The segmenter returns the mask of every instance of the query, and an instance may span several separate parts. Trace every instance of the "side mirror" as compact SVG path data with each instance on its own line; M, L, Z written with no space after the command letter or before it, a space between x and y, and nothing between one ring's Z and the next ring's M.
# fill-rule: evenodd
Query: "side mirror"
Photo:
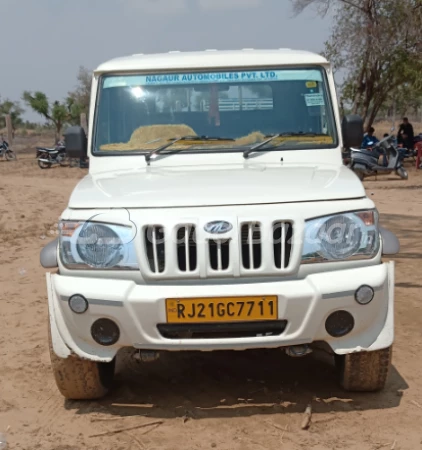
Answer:
M64 135L65 137L65 142L66 152L69 158L85 159L87 155L87 137L85 132L83 128L79 126L72 126L67 129Z
M361 117L357 115L348 115L343 118L342 123L342 133L343 137L344 147L348 148L353 147L360 147L364 137L364 126L363 121Z

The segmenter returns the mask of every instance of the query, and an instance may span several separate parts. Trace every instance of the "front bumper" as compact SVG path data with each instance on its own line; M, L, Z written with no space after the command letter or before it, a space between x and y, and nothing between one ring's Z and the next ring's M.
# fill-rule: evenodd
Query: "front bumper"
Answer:
M73 352L83 358L106 362L112 360L120 348L129 346L139 349L173 351L196 350L202 351L223 350L242 350L256 348L273 348L326 341L337 354L377 350L391 346L394 339L394 262L374 266L313 274L301 280L264 282L252 284L231 284L171 286L139 285L132 281L85 278L47 274L47 283L51 331L54 351L58 356L65 358ZM157 324L166 323L165 298L248 296L278 295L278 316L289 323L280 336L257 336L244 338L200 339L166 339L158 331ZM93 322L100 318L110 318L118 324L121 332L119 341L113 346L105 347L96 343L91 336L90 329ZM340 338L332 338L325 329L325 321L329 314L337 310L346 310L353 315L355 326L349 334ZM74 314L69 308L67 299L74 294L82 294L89 302L89 309L83 314ZM355 289L364 284L372 286L375 291L374 299L367 305L359 305L354 298Z

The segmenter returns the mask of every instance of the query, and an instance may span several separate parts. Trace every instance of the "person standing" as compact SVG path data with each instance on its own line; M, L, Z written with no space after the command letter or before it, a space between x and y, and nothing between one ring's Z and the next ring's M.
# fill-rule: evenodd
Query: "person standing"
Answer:
M397 137L398 141L399 144L403 144L404 147L410 150L413 150L414 146L414 130L412 125L409 121L407 117L403 117L403 123L400 125Z

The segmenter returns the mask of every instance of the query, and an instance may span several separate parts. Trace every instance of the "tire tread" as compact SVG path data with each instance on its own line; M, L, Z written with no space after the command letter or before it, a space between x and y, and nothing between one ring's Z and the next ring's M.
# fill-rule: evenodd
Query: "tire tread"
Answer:
M65 398L75 400L88 400L101 398L107 394L111 385L114 372L114 363L99 363L89 360L85 360L74 355L72 355L65 359L58 357L55 353L53 348L50 329L49 330L49 347L52 370L55 378L56 384L60 392ZM102 372L108 372L106 378Z
M342 356L342 362L340 372L341 383L344 389L349 391L364 392L369 392L382 390L385 386L388 377L392 356L392 346L384 349L368 352L361 352L353 353Z

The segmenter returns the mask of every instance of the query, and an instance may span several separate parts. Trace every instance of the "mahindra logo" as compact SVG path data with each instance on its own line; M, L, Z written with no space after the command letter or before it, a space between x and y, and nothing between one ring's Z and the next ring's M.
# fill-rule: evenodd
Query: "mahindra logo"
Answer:
M211 234L221 234L225 233L229 231L233 228L231 223L230 223L226 221L213 221L206 224L205 223L204 230L207 232Z

